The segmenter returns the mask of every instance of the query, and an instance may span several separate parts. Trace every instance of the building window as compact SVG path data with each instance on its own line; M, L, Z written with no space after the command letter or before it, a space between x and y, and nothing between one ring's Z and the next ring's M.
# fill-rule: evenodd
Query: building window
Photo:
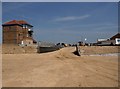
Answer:
M23 25L23 28L26 28L26 25Z
M25 26L22 27L25 28Z
M27 36L28 37L29 37L28 33Z

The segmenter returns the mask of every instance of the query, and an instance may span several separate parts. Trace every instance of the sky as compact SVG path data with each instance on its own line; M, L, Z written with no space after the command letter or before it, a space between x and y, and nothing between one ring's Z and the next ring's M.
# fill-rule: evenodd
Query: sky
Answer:
M1 28L0 33L0 45L2 42L2 26L0 25L0 30ZM0 24L3 24L2 23L2 13L0 13ZM0 1L0 12L2 12L2 3Z
M96 42L98 38L102 38L106 39L111 37L117 33L118 31L118 3L116 2L3 2L2 5L2 23L13 20L24 20L33 25L34 36L33 36L35 40L40 41L50 42L57 43L59 42L72 43L80 41L85 41L85 37L87 39L86 42Z

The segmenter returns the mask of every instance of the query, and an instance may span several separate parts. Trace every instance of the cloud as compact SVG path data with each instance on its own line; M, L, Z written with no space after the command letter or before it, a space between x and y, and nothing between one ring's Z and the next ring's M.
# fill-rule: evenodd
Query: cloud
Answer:
M81 16L69 16L57 18L53 21L66 21L75 20L79 20L88 18L90 15L85 15Z

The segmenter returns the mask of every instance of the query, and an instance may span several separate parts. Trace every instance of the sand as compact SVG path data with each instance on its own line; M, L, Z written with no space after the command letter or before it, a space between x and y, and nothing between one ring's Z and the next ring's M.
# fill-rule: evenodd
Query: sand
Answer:
M0 43L0 88L2 88L2 47Z
M2 62L3 66L2 74L3 74L2 84L3 82L3 87L117 87L118 85L118 56L95 56L83 55L79 57L79 56L73 54L73 53L75 50L75 48L73 47L67 47L69 48L64 48L58 51L48 53L40 54L5 54L1 55L3 56ZM95 50L94 48L90 50L92 51ZM111 50L110 53L112 52Z

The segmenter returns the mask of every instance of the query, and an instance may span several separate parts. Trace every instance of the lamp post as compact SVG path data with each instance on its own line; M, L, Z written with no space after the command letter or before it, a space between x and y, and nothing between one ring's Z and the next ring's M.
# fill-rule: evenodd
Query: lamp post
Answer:
M85 37L85 45L86 43L87 37L86 39Z

